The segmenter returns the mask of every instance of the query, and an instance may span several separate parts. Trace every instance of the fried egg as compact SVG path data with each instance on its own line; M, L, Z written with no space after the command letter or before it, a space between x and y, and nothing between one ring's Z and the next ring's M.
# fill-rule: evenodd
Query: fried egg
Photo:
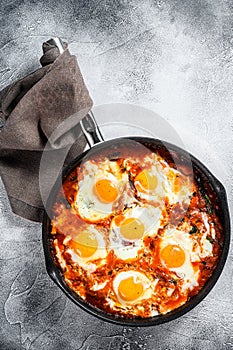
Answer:
M159 202L164 201L166 197L171 205L178 203L182 203L183 201L189 205L190 197L193 191L192 181L188 177L183 175L177 170L170 167L168 163L161 159L156 154L152 154L146 157L144 161L140 166L140 170L134 178L134 185L136 189L138 197L147 201L152 202Z
M88 270L91 272L95 270L97 266L104 264L106 255L107 257L106 244L103 233L102 233L93 226L95 225L90 225L85 228L81 232L77 232L77 234L72 236L67 236L64 240L63 244L67 246L66 252L70 254L72 259L74 263L78 263L82 267Z
M170 271L175 273L179 280L181 280L182 286L183 291L198 285L199 268L194 267L193 263L199 261L199 257L193 251L194 243L188 232L180 231L175 229L171 229L166 231L161 239L159 255L161 263Z
M122 214L115 217L114 218L111 223L109 239L109 249L113 249L116 256L122 260L126 260L136 258L140 249L144 248L143 239L146 235L156 235L157 231L160 226L161 212L161 208L148 205L140 206L135 205L134 207L126 209Z
M129 306L143 301L143 300L151 298L154 289L157 281L151 282L146 276L146 275L138 271L128 270L130 271L125 271L119 272L116 276L113 281L113 290L116 296L118 301L121 306Z
M136 189L138 197L146 200L152 202L160 202L165 200L166 195L169 184L166 177L164 176L162 168L158 161L151 156L151 158L147 157L145 161L141 166L137 174L134 178L134 185Z
M107 159L103 162L98 164L98 165L88 160L82 167L83 179L80 179L76 198L74 206L83 220L87 220L94 223L107 218L118 209L119 211L126 201L128 203L132 201L133 197L129 194L130 188L127 173L121 173L120 169L117 163Z

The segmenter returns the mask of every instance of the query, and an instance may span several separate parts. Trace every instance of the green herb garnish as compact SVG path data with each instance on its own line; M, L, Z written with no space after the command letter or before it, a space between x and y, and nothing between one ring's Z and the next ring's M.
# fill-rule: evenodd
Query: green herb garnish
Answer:
M204 197L206 202L207 208L207 212L210 214L214 213L213 212L213 207L209 197L207 194L204 194Z
M209 236L208 235L207 239L212 245L213 243L213 238Z
M193 234L197 232L198 232L198 230L197 226L193 225L195 226L192 226L192 228L189 232L189 234Z
M176 280L172 278L169 280L169 282L174 284L175 286L177 284L177 280Z

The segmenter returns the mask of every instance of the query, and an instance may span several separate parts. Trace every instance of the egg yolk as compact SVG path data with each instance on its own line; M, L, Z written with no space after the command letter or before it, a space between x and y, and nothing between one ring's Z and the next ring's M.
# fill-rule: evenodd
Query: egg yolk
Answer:
M132 218L128 218L121 223L120 230L121 235L125 238L131 240L138 239L142 238L142 237L144 233L144 226L142 222L138 219Z
M102 179L102 180L97 181L95 185L95 192L97 195L100 201L104 202L105 203L110 203L114 201L117 198L118 194L117 190L114 185L110 181L106 179Z
M73 246L75 250L76 250L80 257L84 258L92 256L96 251L98 246L98 242L95 235L93 233L87 232L82 232L78 234L73 241Z
M185 261L185 253L182 248L177 245L166 245L168 246L164 247L160 253L160 257L161 259L165 264L168 268L174 268L179 267L183 265Z
M138 299L142 294L144 289L142 284L140 282L136 282L135 284L135 280L133 276L123 280L119 283L118 290L120 298L125 301L134 301Z
M176 174L173 185L173 190L175 193L179 193L179 192L181 189L181 180L179 176L177 175Z
M148 191L153 190L157 187L158 183L157 177L149 172L148 170L144 170L138 174L135 179L135 181L138 181L143 189L147 190Z

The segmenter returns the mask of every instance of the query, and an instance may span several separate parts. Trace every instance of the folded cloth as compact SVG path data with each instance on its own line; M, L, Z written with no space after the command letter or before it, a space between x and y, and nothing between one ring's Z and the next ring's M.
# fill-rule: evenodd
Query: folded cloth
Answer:
M47 152L47 160L51 159L47 173L53 174L53 166L60 152L64 158L65 164L82 152L86 143L79 124L80 120L87 115L93 104L86 87L75 56L71 55L64 42L65 51L60 55L58 48L49 41L43 44L43 50L44 54L40 60L43 67L5 88L0 93L0 117L3 121L3 127L0 132L0 174L6 189L13 212L25 218L35 221L42 221L44 207L40 192L39 177L40 165L43 152ZM47 193L45 180L43 192Z

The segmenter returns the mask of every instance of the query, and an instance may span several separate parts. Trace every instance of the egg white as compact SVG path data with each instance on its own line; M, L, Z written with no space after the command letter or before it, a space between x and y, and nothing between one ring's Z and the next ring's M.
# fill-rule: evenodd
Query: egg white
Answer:
M197 243L194 248L195 254L197 254L200 259L213 255L213 246L211 242L207 239L207 236L211 236L213 240L215 237L215 232L213 229L211 224L209 224L207 214L203 212L201 214L204 225L204 232L202 232L200 241L199 238L199 236L193 238L196 239Z
M193 192L193 184L192 180L188 177L181 174L178 170L171 168L167 163L167 165L164 169L164 173L167 179L167 184L168 184L165 189L166 193L167 196L169 200L169 204L171 204L180 203L180 204L184 203L188 205L190 203L190 199ZM176 185L176 181L178 177L179 181L179 185Z

